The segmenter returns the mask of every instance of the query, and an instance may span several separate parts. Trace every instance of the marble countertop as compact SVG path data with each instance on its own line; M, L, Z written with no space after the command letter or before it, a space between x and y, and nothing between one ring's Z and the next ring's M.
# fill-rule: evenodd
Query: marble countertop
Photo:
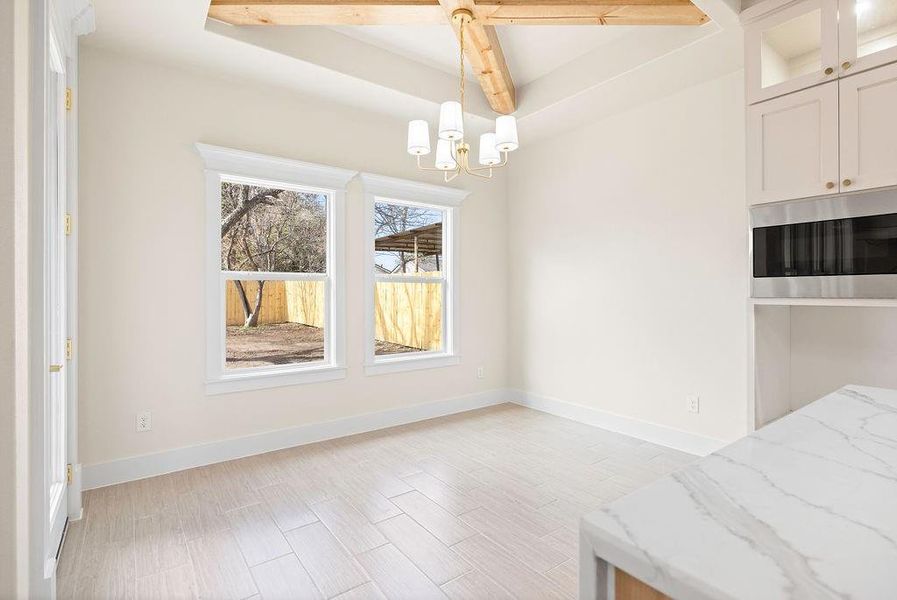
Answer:
M897 598L897 391L849 385L684 468L583 517L580 536L590 544L595 555L676 599L804 599L851 598L869 600Z

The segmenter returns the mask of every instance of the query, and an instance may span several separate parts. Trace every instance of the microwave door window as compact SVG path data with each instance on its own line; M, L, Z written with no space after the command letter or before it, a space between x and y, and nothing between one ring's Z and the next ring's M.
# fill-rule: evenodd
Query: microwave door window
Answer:
M897 274L897 213L892 214L755 228L753 232L754 252L753 268L755 277L784 277Z

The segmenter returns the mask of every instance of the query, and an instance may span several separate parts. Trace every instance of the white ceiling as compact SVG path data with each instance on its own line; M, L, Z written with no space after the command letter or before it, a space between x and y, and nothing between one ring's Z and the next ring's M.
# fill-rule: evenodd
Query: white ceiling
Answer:
M651 28L619 27L575 26L498 26L497 30L509 69L517 87L525 86L572 60L622 37L633 34L639 29L638 35L649 36ZM330 28L340 33L452 74L458 73L459 49L457 39L449 26L344 26ZM468 69L468 77L473 79L473 73Z
M156 2L141 0L93 0L96 13L96 31L82 40L82 44L136 55L155 61L244 81L273 85L401 119L437 117L439 103L457 94L457 42L449 26L333 27L236 27L206 19L209 0L183 0ZM715 21L699 27L582 27L500 26L499 35L517 91L520 134L530 140L574 127L580 122L667 94L694 82L727 73L741 66L741 32L731 0L693 0ZM470 86L467 105L475 129L489 127L494 116L478 86ZM689 57L679 72L668 72L659 67L672 56Z

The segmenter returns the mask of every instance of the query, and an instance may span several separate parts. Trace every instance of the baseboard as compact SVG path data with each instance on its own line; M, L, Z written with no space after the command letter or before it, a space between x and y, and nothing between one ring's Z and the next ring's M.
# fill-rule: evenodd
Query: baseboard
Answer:
M84 490L106 486L272 451L391 427L509 402L507 390L499 389L373 413L369 413L325 422L305 425L226 440L101 463L82 466L82 484Z
M519 390L509 390L506 397L517 404L615 432L635 437L642 440L696 455L705 456L726 446L728 442L652 423L639 420L609 412Z

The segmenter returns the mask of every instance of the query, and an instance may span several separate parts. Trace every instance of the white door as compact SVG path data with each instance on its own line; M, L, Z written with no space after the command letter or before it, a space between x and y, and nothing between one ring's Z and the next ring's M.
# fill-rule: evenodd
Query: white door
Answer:
M891 64L844 78L840 82L840 149L841 191L897 185L897 64Z
M835 81L748 107L747 158L748 202L754 204L809 197L839 192L838 119L838 82Z
M67 422L65 373L66 305L66 241L65 232L66 186L65 178L66 150L66 90L63 53L50 35L46 122L46 177L44 213L44 312L45 334L44 352L47 366L44 394L44 464L46 555L45 576L53 575L58 551L67 519Z
M793 92L835 79L838 75L838 0L803 0L749 23L745 28L745 49L746 93L749 103L754 103Z
M839 19L839 68L842 76L897 61L897 0L840 0Z

